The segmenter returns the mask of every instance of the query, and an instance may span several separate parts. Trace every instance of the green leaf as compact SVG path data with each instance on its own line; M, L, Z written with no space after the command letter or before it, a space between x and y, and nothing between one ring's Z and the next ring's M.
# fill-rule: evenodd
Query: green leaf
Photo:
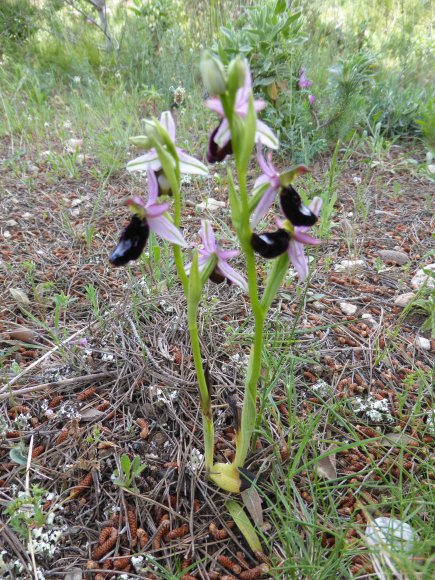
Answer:
M141 465L141 460L139 456L135 456L133 459L132 466L132 472L134 475L138 474L138 471Z
M131 465L131 461L127 454L123 454L120 458L120 462L121 466L123 472L127 477L130 476Z
M9 454L11 460L16 463L20 465L26 466L27 464L27 455L24 448L20 446L17 446L10 449Z
M198 264L198 252L195 248L193 255L193 258L189 275L189 283L188 287L189 291L188 296L188 310L195 309L200 299L202 288Z
M231 170L228 167L228 175L229 197L230 205L231 209L233 226L238 233L241 225L241 207L238 195L237 194Z
M289 258L287 253L285 253L275 260L275 261L267 279L265 289L261 301L261 305L264 311L267 312L275 297L281 284L289 265Z
M263 552L262 546L257 534L252 524L243 509L243 507L234 500L228 500L225 505L231 516L253 552Z

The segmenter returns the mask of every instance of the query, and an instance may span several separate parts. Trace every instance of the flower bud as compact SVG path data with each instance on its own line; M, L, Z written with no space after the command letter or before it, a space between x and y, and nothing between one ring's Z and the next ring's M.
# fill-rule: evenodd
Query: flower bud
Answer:
M299 165L291 168L283 172L279 176L279 185L283 188L288 187L297 177L312 172L309 168L304 165Z
M246 59L240 56L238 56L230 62L228 69L228 88L230 93L234 93L240 88L244 86L247 70L247 66Z
M158 139L156 140L161 141L158 129L155 124L154 121L150 120L145 120L144 125L145 123L145 131L146 137L148 137L150 141L153 139Z
M207 51L205 51L202 56L200 64L200 69L204 85L209 94L213 96L218 96L226 92L226 83L224 66L220 60Z
M152 145L149 138L144 135L140 135L142 136L138 136L130 137L129 140L134 146L144 149L148 149L152 148Z

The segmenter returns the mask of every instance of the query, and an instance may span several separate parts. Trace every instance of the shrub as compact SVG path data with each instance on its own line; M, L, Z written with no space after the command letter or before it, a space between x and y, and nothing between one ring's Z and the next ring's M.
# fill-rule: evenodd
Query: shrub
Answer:
M31 4L29 0L3 0L0 3L0 54L3 52L12 52L34 35L38 28L38 21L39 11L35 5Z

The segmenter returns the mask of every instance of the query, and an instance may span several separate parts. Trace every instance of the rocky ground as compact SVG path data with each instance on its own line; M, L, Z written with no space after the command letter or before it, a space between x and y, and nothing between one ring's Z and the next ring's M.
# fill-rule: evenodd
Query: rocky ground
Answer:
M335 184L338 194L329 235L313 258L313 275L307 289L290 273L273 306L266 331L269 350L274 349L275 361L267 358L260 400L263 422L248 468L260 474L259 489L263 499L266 556L253 555L224 510L225 497L201 475L201 433L195 380L187 333L184 297L173 275L168 250L149 246L149 258L127 270L111 269L107 259L128 216L122 200L141 191L141 182L124 173L102 188L85 160L78 180L56 175L43 159L16 172L3 163L0 192L0 355L2 373L0 431L0 509L2 524L0 565L22 579L39 569L40 577L76 579L91 573L98 578L124 573L143 578L237 578L278 577L285 567L286 553L269 504L272 486L283 486L286 469L291 466L294 484L307 510L313 510L313 473L303 465L313 457L312 447L296 466L293 462L303 439L300 425L318 418L315 435L340 444L373 438L373 442L340 451L326 466L326 479L343 478L333 493L347 542L357 541L367 522L367 507L377 505L385 491L379 481L405 486L434 479L426 463L433 452L434 426L432 392L434 341L429 332L419 330L426 318L423 311L407 307L424 283L434 286L422 267L435 269L432 238L433 186L390 159L367 172L367 165L356 157L345 165ZM209 286L201 315L203 350L213 379L216 426L216 457L223 461L232 458L234 435L228 403L229 392L239 397L252 325L245 295L230 286ZM226 195L219 179L186 184L185 236L198 242L199 223L205 212L224 227L229 221ZM144 469L126 486L113 481L120 474L122 454L139 457ZM347 565L352 575L371 574L371 564L363 552L349 552ZM326 560L335 548L333 528L321 537ZM312 189L319 188L328 160L314 167ZM196 207L212 197L221 203L204 210ZM2 160L10 157L7 144L3 144ZM259 276L265 277L265 263L259 262ZM295 389L289 398L289 380ZM384 506L381 515L392 513Z

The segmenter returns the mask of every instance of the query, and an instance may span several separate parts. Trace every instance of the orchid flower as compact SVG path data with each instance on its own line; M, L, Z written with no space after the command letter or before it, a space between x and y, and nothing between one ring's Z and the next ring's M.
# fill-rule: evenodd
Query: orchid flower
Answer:
M321 244L321 240L315 238L306 233L310 228L312 226L292 226L293 232L290 233L291 237L287 251L289 258L302 281L306 279L309 273L308 261L305 255L304 249L304 245L317 245ZM322 201L319 197L315 197L308 208L318 217L322 206ZM283 228L286 224L279 220L276 221L279 228Z
M210 278L214 283L221 283L226 279L229 283L233 283L239 286L246 291L249 289L246 281L241 274L231 267L228 263L229 259L236 257L241 253L237 250L223 250L216 241L214 231L208 220L202 220L201 225L201 238L203 247L198 249L199 253L198 266L200 271L204 268L211 256L216 256L217 260L216 266ZM190 263L185 266L186 273L189 274L192 263Z
M306 233L310 229L311 225L299 226L295 226L288 220L284 220L277 219L278 230L274 232L265 232L261 234L252 233L251 245L255 251L265 258L272 259L277 257L287 251L289 257L301 280L305 280L308 275L308 263L304 253L304 245L318 245L322 242ZM322 200L316 196L308 209L317 218L320 212Z
M258 177L254 184L254 193L259 190L259 188L268 183L269 185L255 209L251 217L251 227L255 228L261 220L264 217L275 200L277 192L280 188L279 172L272 163L272 154L270 151L267 155L267 160L263 157L261 143L257 143L257 157L258 163L263 172L263 174Z
M304 89L308 88L312 86L312 81L309 80L306 76L306 71L305 67L301 67L300 71L300 75L298 83L299 88Z
M158 174L163 170L158 154L155 148L151 148L144 154L131 161L127 165L127 170L131 172L136 171L142 171L150 169ZM187 154L180 148L176 147L179 160L180 170L181 174L188 174L207 175L208 171L205 165L195 158ZM171 139L175 144L176 138L175 122L170 111L166 111L161 114L160 121L161 125L165 128Z
M158 204L156 202L158 198L158 184L156 174L150 169L148 169L149 195L147 203L141 197L136 196L126 202L134 212L133 217L128 225L121 234L119 242L109 259L110 263L114 266L122 266L132 260L136 260L142 252L146 244L150 231L174 244L185 247L189 246L188 245L178 228L167 218L163 215L169 208L169 202Z
M211 163L223 160L227 155L232 153L231 134L229 123L225 115L224 108L221 101L218 97L213 97L207 101L206 106L211 110L218 114L222 119L219 124L210 135L207 156L207 160ZM252 90L252 80L248 64L246 61L246 72L244 86L237 90L234 110L236 114L243 118L248 114L249 100ZM279 145L278 139L269 127L264 123L257 119L255 140L273 149L277 149ZM257 113L266 107L266 102L262 100L254 100L254 108Z
M253 230L267 213L269 209L273 204L279 189L283 195L289 188L294 189L290 186L285 187L284 183L291 179L299 175L309 172L309 169L303 165L297 166L280 174L272 162L272 153L268 152L266 160L262 152L262 147L259 142L257 145L257 157L258 163L263 172L257 179L254 184L253 195L263 186L267 184L269 185L263 194L251 217L251 226ZM298 226L303 224L294 224Z

